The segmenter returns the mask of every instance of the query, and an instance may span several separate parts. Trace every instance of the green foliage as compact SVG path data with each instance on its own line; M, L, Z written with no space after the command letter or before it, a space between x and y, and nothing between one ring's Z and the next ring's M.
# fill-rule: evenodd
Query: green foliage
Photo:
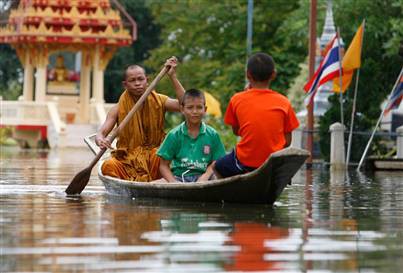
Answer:
M16 100L22 93L22 79L23 75L22 68L19 61L15 51L8 45L4 44L0 44L0 96L2 96L4 100Z
M7 138L11 137L12 133L12 131L11 127L5 126L7 127L0 127L0 143L3 143Z
M340 28L344 42L348 46L361 22L366 18L366 26L364 34L363 48L356 111L356 115L354 123L354 131L371 131L381 112L380 105L390 92L401 68L403 62L401 17L402 11L401 0L359 0L353 1L347 0L334 1L335 22ZM340 121L340 109L337 95L330 98L331 108L320 121L320 135L322 152L325 157L329 158L330 137L328 130L332 123ZM351 161L359 161L369 136L354 136L353 141ZM345 125L349 129L354 91L354 79L344 99L344 107Z
M145 5L146 0L138 0L134 1L130 0L119 0L120 3L136 22L137 26L137 40L129 47L120 48L109 63L105 72L105 102L117 102L120 95L123 90L122 82L125 68L129 65L134 64L144 65L143 61L149 57L149 50L159 46L161 42L159 37L160 31L160 27L154 23L154 19L149 10Z
M231 128L225 124L221 118L216 118L208 114L205 118L205 122L211 126L219 132L220 136L221 139L224 145L227 152L230 152L235 146L237 142L237 136L233 134L232 128Z
M239 90L243 90L245 85L246 39L247 1L165 1L147 1L157 23L161 26L161 38L163 42L160 47L153 49L145 64L157 71L168 57L175 55L180 59L181 63L178 69L178 75L185 89L196 88L209 92L220 101L223 113L232 95ZM254 1L253 34L253 52L262 51L272 55L276 63L277 77L272 84L272 88L281 92L287 89L291 83L291 79L299 73L299 64L306 56L307 18L308 11L307 0L274 1ZM227 150L232 149L238 138L232 133L232 129L224 124L222 119L207 117L206 121L219 131L224 144ZM168 79L162 79L157 89L174 97L174 91ZM172 120L169 116L173 126L178 123Z
M12 133L13 131L11 127L7 126L5 127L0 127L0 146L17 146L18 144L18 142L16 140L12 138ZM3 154L3 147L1 147L0 150L1 150L1 154Z
M147 1L156 20L162 27L161 38L164 42L161 46L153 50L146 64L158 71L164 60L173 55L177 56L182 62L178 69L178 74L183 84L186 89L193 87L210 92L219 99L224 112L230 97L237 91L243 90L245 84L246 38L247 1ZM284 90L288 87L291 78L297 74L299 69L297 64L303 59L304 52L300 45L305 43L304 30L295 34L299 37L289 45L289 27L282 27L285 22L291 22L291 14L298 6L298 0L284 1L254 1L253 42L253 52L263 51L273 55L277 65L278 77L273 84L273 89ZM159 90L169 90L170 94L174 94L168 79L159 83Z
M303 91L303 87L307 81L307 80L309 73L308 60L307 60L299 65L300 69L301 69L299 75L296 76L291 84L291 85L287 91L288 98L290 101L296 113L305 109L304 98L305 100L306 95Z

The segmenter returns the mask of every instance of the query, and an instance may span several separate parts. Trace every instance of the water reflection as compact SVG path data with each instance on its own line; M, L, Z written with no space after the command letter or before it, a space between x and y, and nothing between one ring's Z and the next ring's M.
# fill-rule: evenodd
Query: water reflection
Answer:
M258 223L235 223L233 229L234 229L230 234L230 239L231 243L240 246L240 250L234 255L233 259L229 265L225 266L226 270L250 271L265 270L276 270L285 269L281 264L279 260L274 257L275 252L270 244L277 242L275 241L286 238L290 235L287 229L276 227L270 227L264 224Z
M403 173L378 172L373 175L356 173L330 172L326 169L303 170L299 172L274 208L259 205L217 204L156 200L130 200L106 195L94 171L87 187L80 197L66 197L63 191L75 173L80 170L93 158L87 151L59 151L47 152L21 151L1 154L0 217L1 272L245 272L399 272L403 265Z

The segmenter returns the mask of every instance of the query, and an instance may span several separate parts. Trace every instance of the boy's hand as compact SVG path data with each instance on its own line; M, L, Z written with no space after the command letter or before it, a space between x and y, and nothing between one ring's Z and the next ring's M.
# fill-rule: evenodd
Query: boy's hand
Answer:
M169 67L169 70L167 72L168 76L172 77L175 76L176 76L176 68L178 64L178 61L176 57L174 56L173 56L167 60L165 64L165 67Z
M206 181L208 181L211 175L210 173L205 173L201 175L197 180L197 182Z

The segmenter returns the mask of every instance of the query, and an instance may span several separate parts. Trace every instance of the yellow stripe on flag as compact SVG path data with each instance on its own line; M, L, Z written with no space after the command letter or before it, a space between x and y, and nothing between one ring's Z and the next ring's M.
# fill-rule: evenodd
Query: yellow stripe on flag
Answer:
M343 94L350 84L352 79L353 74L355 69L359 68L361 65L361 61L362 39L363 36L364 22L358 29L352 41L343 58L342 65L343 72L342 81L342 88ZM338 77L333 80L334 87L333 90L338 93L340 92L340 78Z

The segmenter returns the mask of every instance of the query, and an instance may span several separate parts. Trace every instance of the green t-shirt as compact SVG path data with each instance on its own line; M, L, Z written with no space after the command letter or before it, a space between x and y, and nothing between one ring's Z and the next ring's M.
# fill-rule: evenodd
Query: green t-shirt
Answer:
M224 147L216 130L202 122L200 127L200 131L196 139L189 136L187 127L185 121L169 132L156 154L164 159L171 161L171 169L174 175L181 176L185 172L187 173L183 176L194 175L200 175L204 173L211 162L225 155Z

